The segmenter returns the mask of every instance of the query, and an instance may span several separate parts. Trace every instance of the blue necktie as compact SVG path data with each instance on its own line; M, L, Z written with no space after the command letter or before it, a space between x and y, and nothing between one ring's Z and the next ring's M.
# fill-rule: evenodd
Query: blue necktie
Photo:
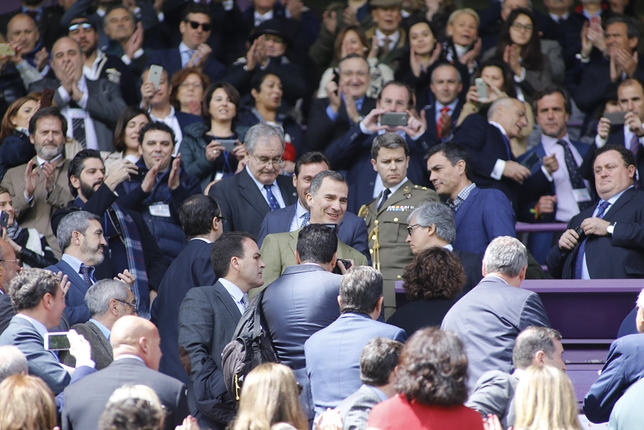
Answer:
M307 212L302 216L303 220L301 224L301 228L308 226L310 223L310 212Z
M280 209L280 206L273 193L272 194L271 185L265 185L264 188L266 190L267 198L268 203L271 210L271 211Z
M92 280L92 272L94 268L83 264L81 264L80 271L80 273L84 281L88 287L91 287L94 283Z
M583 263L585 252L585 246L587 239L586 237L580 245L576 258L575 262L574 275L574 279L581 279L583 270ZM597 213L596 217L602 219L605 212L609 205L609 201L602 201L598 205Z

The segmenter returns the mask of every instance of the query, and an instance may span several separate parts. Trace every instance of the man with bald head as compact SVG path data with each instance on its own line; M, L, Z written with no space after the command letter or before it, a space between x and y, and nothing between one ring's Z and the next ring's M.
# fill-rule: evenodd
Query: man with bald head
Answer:
M154 324L140 317L128 315L117 320L112 327L110 340L113 350L114 361L106 368L79 381L66 389L62 420L64 429L94 429L98 427L99 418L114 390L126 384L144 384L155 391L165 408L166 415L164 428L170 430L179 425L188 414L185 385L179 381L158 372L161 354L159 333Z
M23 58L30 64L35 67L44 76L49 70L47 66L48 54L47 49L44 48L36 22L32 17L26 14L17 14L8 22L6 36L8 42L12 42Z

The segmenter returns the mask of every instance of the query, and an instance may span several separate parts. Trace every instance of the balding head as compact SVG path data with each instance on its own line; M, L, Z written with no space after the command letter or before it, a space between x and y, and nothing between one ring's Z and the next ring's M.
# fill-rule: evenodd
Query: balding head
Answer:
M9 291L9 283L21 269L15 252L9 243L4 240L0 239L0 288L7 294Z
M160 337L157 329L155 325L146 319L135 316L124 316L115 322L110 335L110 342L113 348L113 354L114 358L124 354L129 354L138 356L144 361L147 367L154 370L158 370L161 356L160 343Z
M25 54L32 51L36 46L40 36L35 20L28 15L24 14L16 14L9 22L7 26L7 40L16 44L21 53Z

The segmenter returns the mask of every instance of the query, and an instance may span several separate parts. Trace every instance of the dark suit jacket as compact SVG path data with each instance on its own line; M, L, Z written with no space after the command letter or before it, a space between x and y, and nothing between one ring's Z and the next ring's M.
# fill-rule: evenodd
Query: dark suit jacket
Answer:
M13 345L19 348L25 356L27 360L30 375L40 377L49 387L55 395L59 394L70 382L71 378L69 374L59 363L53 353L44 349L44 339L29 320L16 315L11 320L9 325L0 336L0 345Z
M63 13L63 9L59 6L43 7L42 14L38 23L38 27L40 34L40 40L44 41L44 46L50 51L55 41L65 33L66 35L67 31L61 27L61 20ZM7 27L10 20L16 15L22 13L22 9L21 7L10 12L0 15L0 31L3 35L7 35ZM14 3L19 5L19 2Z
M109 398L115 390L126 384L141 384L152 388L158 396L166 411L164 429L170 430L181 424L183 420L188 414L185 385L179 381L148 368L143 362L133 358L124 358L113 362L107 368L88 376L69 386L65 391L65 405L63 409L62 423L65 430L79 429L95 429L98 425L99 418L105 408Z
M158 50L151 53L148 59L148 65L155 64L163 66L168 71L170 78L178 71L182 69L181 55L178 47L168 49ZM211 56L204 63L202 72L208 76L211 82L215 82L219 80L224 76L225 70L225 66Z
M483 279L478 285L462 298L447 312L441 328L457 333L463 342L468 358L468 386L471 390L480 376L489 370L499 370L509 373L512 367L512 350L516 337L521 331L530 326L550 327L550 324L541 300L536 293L509 285L499 278L490 276Z
M224 231L243 231L248 232L255 236L259 234L261 222L271 209L246 169L244 169L239 173L214 184L209 191L209 196L214 198L219 205L222 213L227 221L224 225ZM286 205L296 204L297 196L291 178L279 174L277 184L281 191L282 197Z
M68 275L68 279L71 284L65 297L66 307L64 312L69 322L70 326L76 324L88 322L90 315L89 310L85 301L85 295L89 288L81 276L65 261L61 260L55 265L44 268L58 274L60 270L64 275Z
M456 238L453 244L454 248L471 253L483 255L489 243L498 236L516 236L515 225L515 216L509 201L500 191L493 189L481 189L476 186L455 213Z
M599 423L608 421L615 404L630 386L644 377L644 362L642 358L644 351L644 336L638 333L617 339L612 343L604 366L599 377L592 386L584 399L583 408L585 414L591 422Z
M483 279L482 270L482 255L462 251L458 249L453 249L453 253L458 256L465 271L467 279L466 278L466 283L462 291L456 296L459 298L463 296L478 284Z
M306 145L308 151L324 151L329 144L340 138L353 126L348 117L344 101L342 101L337 114L337 120L331 121L326 112L329 105L329 98L318 98L313 101L310 108L309 119L307 124ZM363 103L359 112L362 116L366 116L372 110L376 107L376 100L365 96Z
M361 385L360 374L360 356L363 348L373 337L383 337L403 342L408 338L403 330L394 326L373 320L368 315L353 313L344 313L335 322L311 336L305 344L306 370L310 381L315 409L318 414L329 408L334 408L343 400L359 389Z
M181 304L187 293L191 288L199 286L214 285L217 280L213 270L210 259L212 244L199 239L194 239L190 241L168 268L159 288L159 294L152 307L152 321L157 325L161 339L161 349L163 353L161 360L159 371L182 381L187 384L189 379L187 374L179 358L178 323L178 315Z
M436 117L436 101L424 107L426 122L427 120L427 130L428 138L433 146L445 140L445 141L449 140L449 137L444 139L439 139L437 131ZM460 99L454 110L450 114L452 121L451 134L452 136L456 127L456 123L460 115L463 106L463 102Z
M612 235L600 236L592 235L588 236L585 247L585 251L588 270L591 279L607 279L644 278L644 193L631 187L610 207L602 218L608 222L616 224ZM574 267L579 245L571 251L562 252L556 244L551 249L547 257L547 264L549 272L554 278L569 279L574 278ZM596 205L583 211L571 219L567 228L576 228L585 219L591 217L596 208Z
M15 314L12 306L10 297L5 293L0 293L0 335L7 328L11 320Z
M91 349L91 358L96 364L96 369L101 370L109 366L113 359L112 347L109 341L96 325L89 320L87 323L77 324L71 327L84 337L90 343ZM59 357L61 362L71 367L75 367L76 363L76 359L67 351L59 351Z
M367 228L363 219L350 212L345 212L345 215L338 228L338 238L343 242L364 254L370 262L370 256L367 243ZM296 212L297 203L278 210L267 213L261 225L257 243L260 248L264 239L269 234L285 232L290 231L291 222Z
M343 428L348 430L353 429L362 429L367 428L367 421L372 408L377 404L381 402L379 395L369 386L363 384L359 389L340 403L336 409L342 418Z

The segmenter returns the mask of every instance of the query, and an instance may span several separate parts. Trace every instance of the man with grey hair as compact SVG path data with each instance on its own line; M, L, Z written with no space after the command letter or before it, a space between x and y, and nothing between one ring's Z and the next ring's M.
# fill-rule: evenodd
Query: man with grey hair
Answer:
M562 335L555 329L543 327L529 327L518 335L513 350L512 359L515 370L511 374L498 370L494 370L487 372L480 377L466 404L469 407L479 412L484 419L490 414L496 415L500 420L504 429L515 424L514 395L517 384L527 368L531 366L551 365L565 372L567 368L562 356L564 350L561 341Z
M108 366L113 360L112 347L109 342L112 327L117 320L126 315L136 315L136 299L129 286L120 280L105 279L99 281L87 290L85 301L89 310L90 318L88 322L77 324L71 327L84 337L90 344L92 357L96 364L96 369L100 370ZM77 360L66 351L62 351L59 355L61 362L74 368Z
M521 331L531 326L549 327L550 323L538 294L519 288L527 271L527 249L518 239L503 235L493 240L488 247L483 258L483 280L450 309L443 320L442 329L457 333L464 344L468 358L469 390L473 388L479 377L488 371L499 370L509 373L512 367L512 350L516 338Z
M20 349L12 345L4 345L0 347L0 382L7 378L9 376L17 374L28 374L28 364L25 356Z
M361 385L360 372L360 359L363 348L375 336L404 342L407 336L404 330L377 320L381 313L383 302L383 277L377 270L368 266L350 268L341 281L338 300L341 315L336 321L311 336L305 343L306 370L311 384L311 388L316 414L320 414L328 408L335 408L346 398L359 389Z
M222 210L222 216L228 221L224 226L224 231L246 231L257 237L265 215L269 212L297 203L297 194L290 177L280 175L280 171L285 143L283 132L279 129L268 124L260 123L250 128L245 137L245 158L246 166L240 173L216 183L210 188L208 195L216 200Z

